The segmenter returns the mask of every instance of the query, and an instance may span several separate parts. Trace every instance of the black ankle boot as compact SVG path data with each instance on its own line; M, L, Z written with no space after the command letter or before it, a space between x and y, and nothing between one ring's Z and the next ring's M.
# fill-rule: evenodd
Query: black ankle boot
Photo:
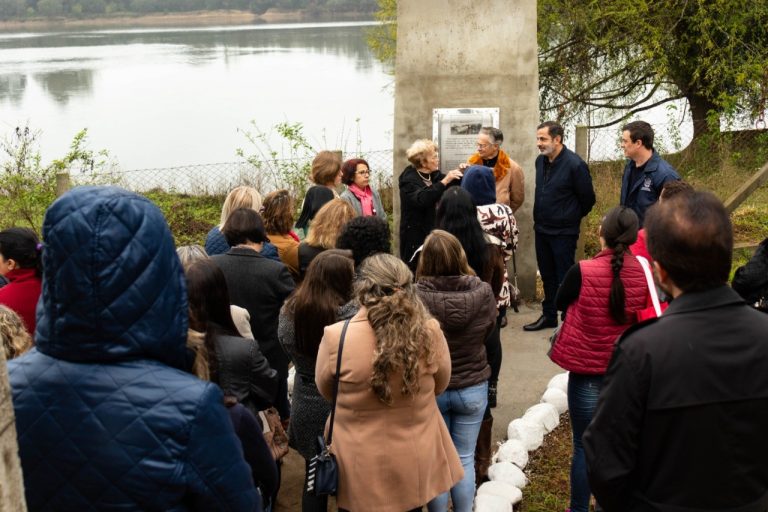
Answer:
M497 383L489 384L488 389L488 406L491 408L495 408L497 405Z

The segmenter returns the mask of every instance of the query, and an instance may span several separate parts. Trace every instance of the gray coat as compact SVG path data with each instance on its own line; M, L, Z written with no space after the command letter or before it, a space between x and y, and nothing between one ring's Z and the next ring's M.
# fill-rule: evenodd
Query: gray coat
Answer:
M323 434L326 420L330 413L330 403L319 394L315 382L315 375L316 357L310 357L298 351L295 341L294 317L283 308L280 314L278 332L278 336L283 349L289 356L294 365L296 372L292 397L292 411L288 433L289 437L289 445L295 449L307 460L311 459L317 452L316 440L318 436ZM345 320L352 317L358 311L358 306L350 302L338 309L337 316L338 321Z
M362 206L360 200L347 188L340 196L340 198L348 202L354 209L358 216L362 216ZM373 195L373 203L377 218L378 217L385 221L388 219L379 194L372 186L371 188Z

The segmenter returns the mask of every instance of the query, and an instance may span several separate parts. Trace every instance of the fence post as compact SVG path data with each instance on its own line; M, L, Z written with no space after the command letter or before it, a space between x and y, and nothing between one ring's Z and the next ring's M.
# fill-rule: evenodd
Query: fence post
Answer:
M71 187L70 176L68 172L60 172L56 174L56 196L59 197L68 191Z
M576 128L574 145L575 147L575 151L585 162L589 163L589 131L587 126L577 126ZM575 257L576 261L584 260L585 256L585 246L587 233L585 234L587 224L585 215L582 219L580 225L580 232L577 244Z

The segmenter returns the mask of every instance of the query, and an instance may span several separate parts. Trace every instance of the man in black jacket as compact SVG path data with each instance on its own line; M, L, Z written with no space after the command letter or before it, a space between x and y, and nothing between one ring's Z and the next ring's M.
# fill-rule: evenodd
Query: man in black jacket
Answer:
M590 173L586 163L576 154L563 145L563 126L548 120L537 127L537 144L540 154L535 161L536 175L535 201L533 213L537 262L544 289L543 312L538 320L523 327L527 331L534 331L550 327L556 327L558 323L554 296L568 269L573 266L581 219L590 212L596 201Z
M768 506L768 316L752 309L726 285L731 266L733 238L729 217L721 202L710 193L682 194L649 208L645 226L648 245L659 284L674 300L660 318L634 327L621 336L606 374L594 419L583 437L591 489L605 512L691 512L716 511L765 512Z

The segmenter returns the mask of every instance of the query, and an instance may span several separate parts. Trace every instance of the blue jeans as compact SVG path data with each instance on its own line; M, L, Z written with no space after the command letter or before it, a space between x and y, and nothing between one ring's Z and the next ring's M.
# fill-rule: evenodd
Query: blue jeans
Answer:
M464 471L464 477L450 491L454 512L472 512L475 489L474 455L477 440L487 403L488 381L478 384L459 389L449 389L437 397L437 403L461 461ZM446 512L448 508L448 493L443 493L428 503L428 512Z
M571 512L588 512L591 491L589 485L582 441L583 434L593 417L604 375L584 375L570 372L568 383L568 401L573 437L573 453L570 476L571 489L570 506Z

